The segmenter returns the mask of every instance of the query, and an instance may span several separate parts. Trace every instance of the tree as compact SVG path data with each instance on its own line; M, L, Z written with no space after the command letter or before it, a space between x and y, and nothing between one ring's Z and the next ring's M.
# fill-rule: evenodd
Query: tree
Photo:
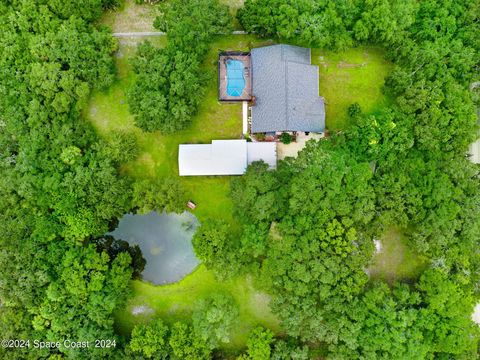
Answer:
M201 226L197 231L192 241L196 254L203 263L209 268L214 267L219 257L223 255L226 251L225 250L231 240L229 239L230 228L228 224L222 221L210 220Z
M180 213L185 208L186 200L186 195L179 181L173 178L158 178L160 179L148 180L142 180L136 181L133 185L133 192L132 207L136 209L141 214L145 214L154 210Z
M123 253L128 253L131 257L133 273L132 274L133 278L141 279L141 274L143 271L147 261L143 258L142 253L138 245L134 245L130 246L128 242L123 240L117 240L109 235L105 235L94 239L91 241L96 245L97 251L101 252L105 251L108 255L111 260L113 260L119 255Z
M242 234L240 239L241 243L241 252L248 258L259 259L263 259L267 252L268 242L268 238L270 230L270 227L268 223L261 223L259 224L247 224L243 225L243 229Z
M2 317L15 313L15 332L25 338L58 341L65 339L92 341L96 339L119 339L113 330L113 310L125 302L132 273L129 253L118 252L113 260L106 252L99 252L90 240L107 232L111 221L126 212L130 205L130 182L118 173L119 158L104 150L108 146L81 117L91 89L101 89L110 85L114 78L112 53L116 48L116 41L106 29L98 29L89 23L101 14L101 1L86 1L81 10L75 2L43 1L8 2L0 4L0 94L0 174L0 208L1 218L0 237L1 287ZM84 356L82 350L62 347L58 350L48 349L26 355L20 351L11 357L59 357L80 358ZM107 357L111 350L95 348L88 355L97 358Z
M469 291L465 292L443 273L437 270L427 270L422 276L419 283L412 290L405 284L397 284L391 289L384 284L377 284L363 295L350 304L341 316L337 316L337 323L341 324L340 343L331 349L338 358L390 358L403 359L441 357L475 358L479 328L470 319L473 304Z
M273 341L273 333L269 329L265 329L261 327L257 327L251 331L247 340L247 348L248 358L254 360L269 360L271 357L271 345Z
M159 359L167 359L169 355L169 347L167 338L168 328L160 319L157 319L146 325L138 325L133 329L130 341L127 348L127 353L130 352L134 354L140 354L148 359L152 358Z
M360 18L356 22L353 29L356 39L361 40L367 40L380 43L395 44L405 39L409 34L407 30L415 21L416 15L419 7L415 1L407 1L373 0L363 1L363 6Z
M94 343L95 339L118 339L113 331L113 311L118 307L124 305L128 292L128 285L131 277L130 256L126 253L121 253L111 262L106 252L98 253L93 245L86 247L73 246L52 243L42 255L47 256L36 259L36 266L49 268L49 273L43 281L47 280L43 288L45 296L41 299L35 299L36 307L30 307L33 328L36 332L41 333L46 341L59 341L59 339L81 339ZM82 349L61 347L60 351L71 357L78 356ZM99 357L105 356L110 350L108 349L96 348L92 350L92 355Z
M208 49L208 45L213 35L230 31L231 21L227 5L222 5L216 0L175 0L167 2L160 7L162 15L155 20L155 26L161 30L168 33L169 41L165 49L156 49L148 41L139 46L133 65L134 71L138 75L133 86L128 93L128 99L130 110L135 117L135 122L142 130L151 132L158 130L166 134L170 134L188 127L192 117L196 112L203 95L204 77L200 69L200 65Z
M159 7L163 15L156 18L154 25L157 29L168 33L172 48L187 54L203 56L208 49L208 44L214 35L230 33L232 29L231 18L228 6L222 4L217 0L175 0L164 3Z
M197 304L192 315L194 333L203 341L207 343L210 349L214 349L221 344L230 342L230 334L232 329L238 320L239 312L238 307L233 298L225 294L216 293L205 299L200 300Z
M219 220L207 219L197 230L192 240L192 242L196 255L205 265L209 269L213 270L216 277L223 279L228 278L237 273L238 269L241 265L241 256L239 260L237 246L232 236L232 232L231 228L226 222Z
M246 173L241 177L233 179L231 183L231 197L235 204L235 210L236 214L247 222L259 223L264 221L268 223L281 217L284 210L286 200L282 196L282 192L278 191L281 187L281 180L276 173L268 171L268 164L261 162L253 162L247 169Z
M271 360L284 360L288 359L297 360L305 360L309 359L309 354L307 346L300 346L292 339L287 340L289 341L279 340L275 341L272 353Z
M189 125L191 118L195 113L202 96L202 78L197 57L190 54L181 52L174 48L158 49L154 48L148 41L139 46L133 65L134 71L138 74L137 79L128 93L128 99L130 110L134 115L137 126L146 131L154 131L159 130L163 133L169 134L185 128Z
M319 47L342 48L352 45L351 35L347 32L347 27L352 22L356 4L349 2L321 2L310 0L306 0L294 2L287 0L269 0L265 1L253 0L246 0L244 6L237 12L237 17L246 31L264 37L276 37L281 39L294 40L304 45Z
M241 242L242 250L245 254L252 254L252 246L262 245L264 254L258 258L260 263L262 282L273 297L271 302L272 310L281 318L284 327L289 335L310 340L314 339L332 342L335 336L322 321L334 307L360 294L367 279L363 269L369 261L372 251L371 231L369 227L374 215L374 205L375 195L370 184L373 175L369 164L357 162L349 152L328 142L309 142L296 159L281 163L275 172L268 171L263 163L252 164L244 177L232 183L232 196L238 202L237 211L243 211L244 235ZM284 204L283 210L272 212L272 216L257 216L250 207L266 193L270 198L289 199L270 203ZM273 231L270 226L272 219L276 221ZM258 229L253 229L249 223L256 224Z
M194 360L211 359L210 349L207 342L196 335L192 327L184 323L178 322L172 326L169 341L173 354L174 359Z

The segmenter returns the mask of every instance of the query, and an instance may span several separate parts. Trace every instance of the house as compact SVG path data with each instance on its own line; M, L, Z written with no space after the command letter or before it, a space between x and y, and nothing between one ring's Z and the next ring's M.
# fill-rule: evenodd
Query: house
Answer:
M179 145L179 153L178 157L179 171L180 176L228 175L240 175L244 174L248 165L255 161L263 160L272 168L276 167L276 143L255 143L244 140L213 140L211 144L183 144Z
M319 96L319 71L318 66L311 65L311 49L282 44L262 47L252 49L250 53L230 52L221 53L219 59L219 101L250 101L251 113L251 132L255 133L306 132L323 133L325 128L325 106L323 98Z
M287 45L274 45L252 49L251 54L252 80L252 93L255 99L255 103L251 110L252 121L251 128L252 133L294 131L323 133L325 126L325 109L324 100L319 95L319 67L311 65L311 49Z
M219 83L218 96L220 101L243 101L243 129L246 134L249 125L252 133L264 133L273 138L276 133L287 132L323 133L325 126L325 107L323 98L319 96L319 68L311 64L311 49L287 45L275 45L252 49L251 52L222 52L219 57L218 68ZM277 151L276 142L248 142L244 140L213 140L211 144L179 144L178 164L180 176L237 175L244 174L248 165L255 161L263 160L272 168L276 167ZM247 113L251 107L251 119Z

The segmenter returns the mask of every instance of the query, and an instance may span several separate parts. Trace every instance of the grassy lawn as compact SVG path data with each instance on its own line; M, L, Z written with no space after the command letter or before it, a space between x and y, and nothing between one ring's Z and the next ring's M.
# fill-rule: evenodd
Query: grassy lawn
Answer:
M371 278L386 281L391 284L396 280L409 280L418 278L427 265L423 259L412 251L407 245L406 238L399 229L390 229L379 239L382 245L381 251L374 255L373 261L369 269Z
M134 55L139 39L121 39L116 59L117 78L114 84L106 91L98 91L93 94L89 106L84 115L89 119L98 133L108 141L119 130L136 137L140 154L136 160L122 166L122 172L135 179L169 176L178 176L178 145L182 143L210 143L212 139L231 139L242 137L242 113L241 104L220 104L217 99L217 58L219 50L247 50L252 46L257 46L262 43L253 36L236 35L219 37L212 45L202 69L208 78L205 89L205 97L191 125L187 130L166 137L158 133L146 133L135 126L133 117L129 112L126 100L126 91L135 79L128 59ZM227 349L241 349L244 345L248 331L257 324L263 324L278 332L279 324L268 308L268 297L255 291L249 280L244 277L230 282L222 283L215 280L212 273L202 266L178 283L165 286L155 286L138 281L132 282L134 296L128 306L117 313L117 328L126 335L136 323L147 320L151 316L161 316L165 321L169 322L188 317L194 302L214 291L223 291L231 293L238 302L241 312L240 322L233 335L233 340ZM239 227L232 214L233 205L228 195L231 177L181 177L180 180L188 193L189 197L197 203L195 214L201 222L209 218L222 218L230 222L235 232ZM154 313L147 317L143 315L132 315L131 308L138 305L145 305L153 309ZM148 38L158 46L165 46L166 37Z
M260 324L278 332L280 331L279 323L271 313L268 307L269 296L259 292L254 289L249 278L242 277L228 282L218 282L211 273L201 264L194 272L178 283L164 286L153 286L140 281L134 281L132 284L135 295L129 302L126 308L117 314L117 327L119 332L128 335L134 325L140 323L148 321L151 317L160 317L169 323L181 320L189 320L192 308L197 300L215 292L223 292L230 293L235 299L239 306L240 312L239 322L233 334L231 343L225 345L225 349L237 350L244 347L248 332L254 327ZM146 314L132 315L132 309L139 306L146 306L154 311Z
M106 25L112 29L112 32L139 32L158 31L153 26L153 22L157 15L157 11L156 6L148 4L136 4L134 0L125 0L119 9L105 11L99 22L101 24Z
M385 78L392 69L392 64L385 60L383 50L375 47L358 47L342 52L326 51L312 48L312 64L319 65L320 79L320 95L325 98L326 108L326 127L331 130L340 130L348 127L347 109L349 105L356 102L360 104L363 111L367 113L373 113L388 104L388 100L381 91Z

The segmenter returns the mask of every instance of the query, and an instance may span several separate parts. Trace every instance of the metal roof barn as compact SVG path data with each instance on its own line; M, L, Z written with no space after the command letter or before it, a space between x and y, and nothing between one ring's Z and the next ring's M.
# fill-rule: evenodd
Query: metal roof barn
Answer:
M276 143L247 143L246 140L213 140L211 144L183 144L179 145L179 153L178 157L179 171L180 176L232 175L241 175L245 173L247 167L251 162L262 160L266 162L272 168L276 168Z

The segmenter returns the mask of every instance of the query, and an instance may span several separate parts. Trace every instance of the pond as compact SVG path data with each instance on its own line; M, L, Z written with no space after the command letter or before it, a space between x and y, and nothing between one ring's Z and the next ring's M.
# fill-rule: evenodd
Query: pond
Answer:
M169 213L159 213L154 211L144 215L136 214L126 214L120 219L118 227L109 234L115 238L127 241L131 245L139 245L146 263L142 276L143 279L157 285L177 282L190 273L196 268L199 262L195 255L191 241L199 222L193 214L186 212L181 214Z

